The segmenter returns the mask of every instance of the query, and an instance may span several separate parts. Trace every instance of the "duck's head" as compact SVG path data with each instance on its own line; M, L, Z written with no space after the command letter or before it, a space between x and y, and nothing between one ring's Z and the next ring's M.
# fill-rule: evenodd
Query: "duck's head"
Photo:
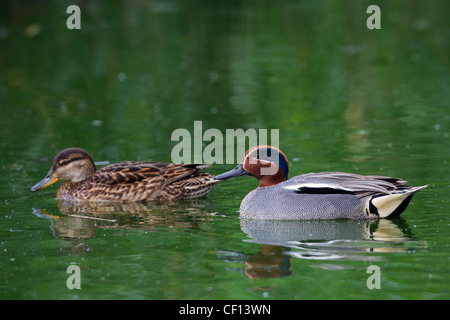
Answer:
M261 146L256 146L248 150L245 154L241 162L232 170L214 177L217 180L223 180L234 177L245 175L251 175L258 179L260 183L259 187L265 187L275 185L288 179L288 169L289 167L287 157L278 148L271 146L263 145Z
M70 148L64 150L57 154L53 161L52 167L44 179L39 182L30 189L33 192L38 191L60 180L67 180L71 182L77 182L85 179L92 175L96 170L95 165L90 155L85 150L78 148Z

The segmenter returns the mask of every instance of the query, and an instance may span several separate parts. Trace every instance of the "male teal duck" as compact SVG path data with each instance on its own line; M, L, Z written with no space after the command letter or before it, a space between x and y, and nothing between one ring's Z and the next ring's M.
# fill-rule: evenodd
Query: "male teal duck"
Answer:
M109 165L98 170L88 152L79 148L69 148L58 153L54 159L51 169L44 179L31 188L32 192L40 190L60 180L68 180L59 186L57 193L57 198L62 200L81 201L136 201L159 200L177 200L205 196L213 189L217 182L212 175L198 171L209 167L208 165L198 164L179 164L142 161L125 161Z
M288 161L283 152L273 146L257 146L248 150L240 164L232 170L215 177L216 180L222 180L243 175L252 175L260 181L259 187L249 193L242 201L240 207L240 216L246 218L280 220L325 219L351 218L349 219L382 218L400 215L406 208L414 194L427 186L413 187L405 186L406 181L396 178L381 176L366 176L349 173L339 172L310 173L296 176L288 180Z

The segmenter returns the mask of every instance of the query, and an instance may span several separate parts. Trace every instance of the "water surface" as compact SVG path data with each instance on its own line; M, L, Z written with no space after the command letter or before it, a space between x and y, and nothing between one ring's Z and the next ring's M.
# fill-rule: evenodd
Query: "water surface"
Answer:
M322 1L130 1L82 3L82 30L67 30L65 10L71 1L48 1L44 3L0 4L0 299L449 299L449 142L450 90L448 1L380 1L382 30L366 29L366 9L371 1ZM430 185L418 193L400 218L377 221L308 221L274 222L240 220L238 210L241 199L258 184L252 177L242 177L221 183L206 199L173 203L79 205L56 201L56 185L34 194L28 189L46 175L57 152L68 147L82 147L90 152L95 161L147 160L171 162L172 132L179 127L193 132L194 121L202 121L203 129L279 129L280 147L290 159L290 177L307 172L340 171L401 177L413 185ZM69 265L79 265L81 272L81 289L67 289ZM367 288L368 266L377 265L381 272L381 289ZM213 165L208 171L216 175L232 168L234 164Z

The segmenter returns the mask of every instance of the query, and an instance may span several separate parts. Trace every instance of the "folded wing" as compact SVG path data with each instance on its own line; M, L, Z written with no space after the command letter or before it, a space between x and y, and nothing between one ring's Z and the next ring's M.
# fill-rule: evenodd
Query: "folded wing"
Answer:
M383 176L366 176L349 173L339 172L326 172L322 173L311 173L298 176L290 179L285 187L298 193L321 194L340 194L344 193L352 194L360 198L373 194L379 193L384 194L391 194L393 190L396 190L402 187L406 182L405 180Z

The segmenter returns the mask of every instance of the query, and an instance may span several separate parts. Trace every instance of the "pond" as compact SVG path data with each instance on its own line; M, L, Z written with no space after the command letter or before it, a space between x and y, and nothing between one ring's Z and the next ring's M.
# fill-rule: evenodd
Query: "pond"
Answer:
M449 251L450 235L449 203L450 33L449 1L375 1L380 9L381 29L366 28L368 1L148 1L80 2L81 29L68 30L66 10L71 1L7 2L0 4L0 299L115 299L194 300L213 299L287 300L298 299L450 299ZM202 135L209 128L225 134L227 129L278 132L279 145L289 159L290 177L309 172L338 171L398 177L415 186L429 185L416 194L401 217L366 221L267 221L239 219L239 205L245 195L259 184L250 176L223 181L205 198L166 203L113 203L91 204L61 202L56 199L57 184L34 194L29 189L49 171L54 156L65 147L83 147L101 164L129 160L172 161L172 151L178 142L171 138L176 129L186 129L194 137L195 122L202 124L200 147L203 151L212 142ZM239 160L237 154L233 160L213 164L206 172L216 175L232 169Z

